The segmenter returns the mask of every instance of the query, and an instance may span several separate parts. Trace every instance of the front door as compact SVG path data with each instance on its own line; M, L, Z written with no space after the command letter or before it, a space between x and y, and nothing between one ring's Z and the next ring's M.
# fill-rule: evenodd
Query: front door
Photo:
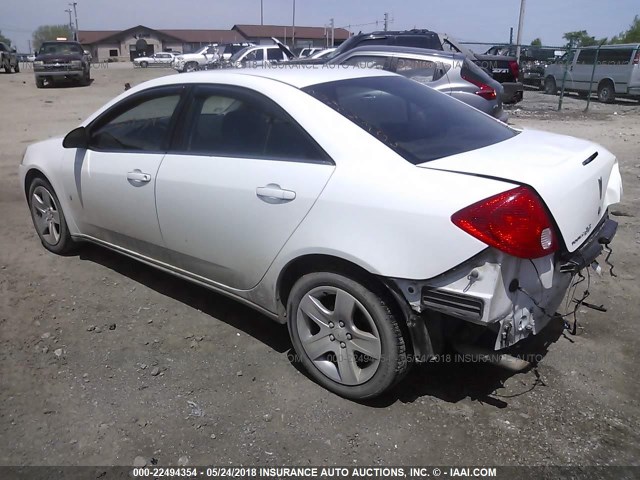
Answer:
M67 155L76 157L65 164L75 172L70 178L74 178L72 206L81 232L90 236L144 255L157 256L159 247L163 245L157 218L155 203L155 189L158 170L165 154L172 124L172 118L181 97L182 87L163 87L134 96L108 111L88 127L90 139L89 148L85 150L71 150Z

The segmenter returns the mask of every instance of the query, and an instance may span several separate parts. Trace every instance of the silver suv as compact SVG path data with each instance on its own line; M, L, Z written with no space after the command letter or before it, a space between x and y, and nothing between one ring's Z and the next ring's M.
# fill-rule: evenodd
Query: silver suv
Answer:
M508 116L502 105L503 86L462 54L417 48L397 46L369 46L356 48L331 59L326 65L349 65L364 68L377 68L394 72L452 96L506 123Z

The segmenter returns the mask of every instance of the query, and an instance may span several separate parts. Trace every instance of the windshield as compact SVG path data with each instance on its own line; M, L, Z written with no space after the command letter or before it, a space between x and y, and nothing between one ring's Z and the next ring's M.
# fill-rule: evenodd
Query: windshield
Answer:
M38 54L83 54L83 50L78 44L68 43L44 43L40 49Z
M332 108L359 126L414 165L485 147L512 138L518 132L475 109L446 95L406 78L381 76L377 77L364 77L309 86L303 90Z
M243 48L232 55L229 60L232 62L238 61L244 54L247 51L253 47L246 47L244 48Z

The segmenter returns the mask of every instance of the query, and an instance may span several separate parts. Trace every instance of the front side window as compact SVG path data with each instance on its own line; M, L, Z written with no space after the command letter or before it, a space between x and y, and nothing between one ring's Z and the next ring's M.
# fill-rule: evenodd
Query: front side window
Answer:
M381 76L358 78L332 82L306 87L304 91L334 109L413 164L418 164L488 146L512 138L517 132L477 110L416 82L400 77Z
M180 98L180 93L173 93L145 99L134 103L131 107L119 112L103 123L99 119L95 128L90 128L90 147L100 150L133 151L144 151L155 152L164 150L170 131L170 122Z
M260 158L282 160L321 161L326 160L326 155L300 126L277 107L264 99L259 99L245 92L212 87L200 87L195 93L187 115L190 121L184 133L180 150L192 153L215 156Z

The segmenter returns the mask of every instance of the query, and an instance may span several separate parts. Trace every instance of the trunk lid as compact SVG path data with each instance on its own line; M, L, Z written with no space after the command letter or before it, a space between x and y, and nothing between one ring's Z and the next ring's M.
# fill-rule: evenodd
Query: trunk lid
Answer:
M511 139L483 148L420 164L419 167L450 171L501 179L532 187L541 197L554 219L568 251L573 252L581 246L605 214L608 207L619 202L622 194L622 183L616 158L604 148L591 142L571 137L532 130L525 130Z

